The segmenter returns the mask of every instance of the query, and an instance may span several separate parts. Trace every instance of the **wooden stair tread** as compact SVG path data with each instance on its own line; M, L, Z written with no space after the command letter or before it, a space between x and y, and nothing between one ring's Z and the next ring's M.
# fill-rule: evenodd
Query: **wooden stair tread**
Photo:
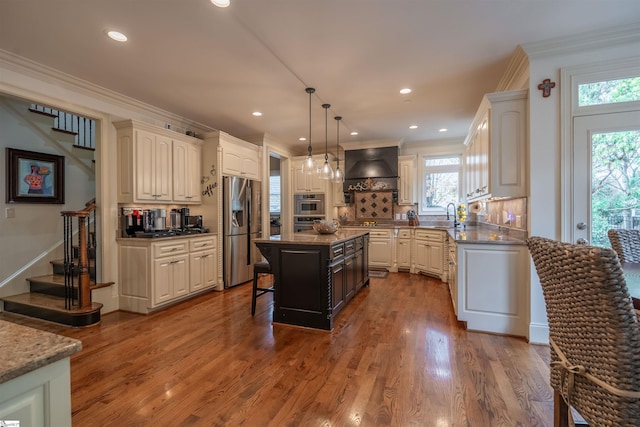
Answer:
M65 286L64 275L58 274L50 274L46 275L28 278L27 280L31 282L44 283L54 285ZM90 284L92 289L105 287L113 285L116 282L107 282L97 283L91 279ZM79 278L75 277L73 282L77 283Z
M52 130L62 133L72 135L78 135L78 133L74 131L67 130L54 127L52 127Z
M58 114L51 113L43 111L36 109L30 107L29 110L30 112L42 115L53 118L58 117Z
M70 313L71 314L83 314L98 311L104 306L100 303L92 302L91 307L86 309L82 309L75 307L68 309L65 308L65 302L63 298L61 298L44 294L34 293L25 293L21 294L4 297L1 300L53 310Z

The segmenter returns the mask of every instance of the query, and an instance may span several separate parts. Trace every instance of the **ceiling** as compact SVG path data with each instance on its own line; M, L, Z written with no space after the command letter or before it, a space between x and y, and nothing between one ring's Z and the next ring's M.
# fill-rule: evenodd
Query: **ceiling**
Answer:
M297 139L309 135L309 99L304 87L316 87L312 100L312 140L315 150L325 151L325 111L321 105L327 103L329 150L335 150L336 128L335 115L342 115L340 141L381 141L413 142L464 137L483 94L495 90L517 45L640 22L640 0L232 0L229 8L214 7L209 0L0 0L0 48L235 136L242 137L266 133L299 154L306 153L306 143ZM125 33L129 39L125 44L112 41L105 34L112 29ZM407 86L413 90L410 95L400 95L399 90ZM254 110L264 113L262 117L252 117ZM352 130L360 133L355 137L348 135Z

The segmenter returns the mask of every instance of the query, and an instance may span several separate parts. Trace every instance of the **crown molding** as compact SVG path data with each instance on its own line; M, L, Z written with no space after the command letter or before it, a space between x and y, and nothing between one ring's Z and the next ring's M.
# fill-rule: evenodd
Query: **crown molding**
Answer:
M199 134L216 130L210 127L122 94L39 63L4 50L0 49L0 69L5 69L13 71L20 75L27 76L87 96L95 98L123 109L133 111L144 116L150 116L163 123L170 123L172 127L178 126L196 130Z
M529 74L529 62L527 54L522 46L518 45L512 55L508 65L496 88L496 92L504 91L524 88L517 82L527 82Z
M599 30L563 37L546 40L538 42L526 43L521 46L530 58L543 58L548 56L552 56L608 47L628 43L640 42L640 24L632 24L603 30Z

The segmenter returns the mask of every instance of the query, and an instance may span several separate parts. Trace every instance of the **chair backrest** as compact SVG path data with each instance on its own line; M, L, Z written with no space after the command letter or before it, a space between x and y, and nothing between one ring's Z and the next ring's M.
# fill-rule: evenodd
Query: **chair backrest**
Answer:
M616 229L610 229L607 234L613 249L616 251L621 262L640 262L640 230Z
M572 365L584 366L589 373L617 389L632 391L640 391L640 330L617 254L612 249L574 245L539 237L531 237L527 241L543 290L549 324L549 336ZM570 404L592 425L640 426L640 400L636 398L619 397L581 375L576 375ZM561 384L561 370L551 368L551 386L566 397L566 393ZM552 363L559 360L558 354L551 348Z

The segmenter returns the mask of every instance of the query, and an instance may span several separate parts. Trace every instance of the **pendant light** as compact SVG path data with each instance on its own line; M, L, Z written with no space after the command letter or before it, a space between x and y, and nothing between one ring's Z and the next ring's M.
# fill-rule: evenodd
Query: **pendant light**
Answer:
M344 173L340 170L339 153L339 123L342 118L341 116L337 116L333 118L336 120L337 126L336 149L336 156L337 164L336 169L334 173L334 182L337 184L342 184L344 181Z
M312 95L316 90L313 88L309 87L305 89L309 96L309 127L308 150L308 155L302 165L302 172L310 175L311 174L317 173L317 165L315 161L312 156L311 135L311 103Z
M328 108L330 108L330 104L323 104L322 106L325 110L325 159L324 164L319 171L319 177L322 179L332 180L334 177L333 169L331 167L328 161L328 125L327 118Z

